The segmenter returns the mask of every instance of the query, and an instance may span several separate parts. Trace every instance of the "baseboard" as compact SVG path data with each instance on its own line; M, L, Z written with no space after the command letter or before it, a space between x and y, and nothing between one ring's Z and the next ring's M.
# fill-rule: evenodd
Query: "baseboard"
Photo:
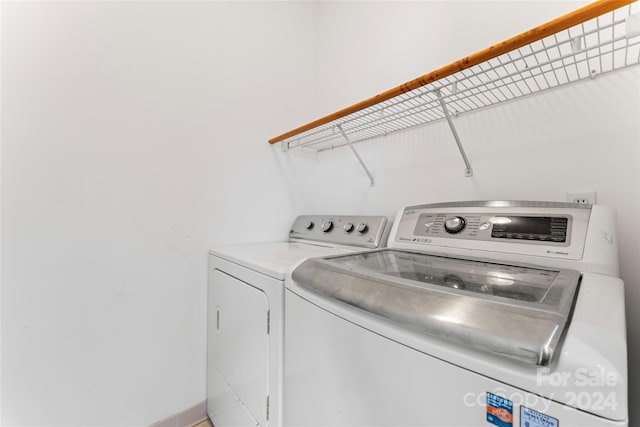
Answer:
M207 418L207 402L205 400L174 415L154 423L149 427L190 427L202 421Z

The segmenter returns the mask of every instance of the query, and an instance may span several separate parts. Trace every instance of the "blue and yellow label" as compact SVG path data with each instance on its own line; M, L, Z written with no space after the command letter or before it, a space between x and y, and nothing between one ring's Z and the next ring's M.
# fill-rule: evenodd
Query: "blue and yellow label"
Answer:
M486 418L488 422L500 427L513 427L513 402L507 399L489 392L487 392L487 411Z

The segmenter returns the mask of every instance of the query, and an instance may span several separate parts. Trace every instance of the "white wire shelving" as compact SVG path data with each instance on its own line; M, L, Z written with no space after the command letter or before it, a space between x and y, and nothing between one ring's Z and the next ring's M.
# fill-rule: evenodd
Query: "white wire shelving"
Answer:
M466 166L465 174L470 177L473 172L455 128L453 117L586 79L592 79L601 74L640 64L640 15L637 2L604 0L599 0L584 8L604 6L612 10L551 34L546 35L494 56L488 53L500 44L474 54L482 59L467 67L470 56L389 91L392 96L375 97L272 139L270 143L281 143L284 149L300 148L321 151L349 145L374 184L374 179L351 144L406 129L444 120L448 122ZM530 38L543 25L506 41ZM573 14L555 20L560 21Z

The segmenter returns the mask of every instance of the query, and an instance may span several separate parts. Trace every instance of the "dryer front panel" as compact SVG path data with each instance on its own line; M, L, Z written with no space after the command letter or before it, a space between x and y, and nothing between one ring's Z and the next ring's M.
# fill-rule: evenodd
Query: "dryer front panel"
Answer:
M215 383L210 385L208 398L224 402L230 399L222 397L230 390L250 413L255 420L256 425L266 425L269 382L269 304L264 292L234 277L219 270L214 270L210 273L208 295L209 328L208 333L208 369L216 371L221 378L220 389L215 389ZM223 427L215 419L216 408L212 408L212 417L216 426Z

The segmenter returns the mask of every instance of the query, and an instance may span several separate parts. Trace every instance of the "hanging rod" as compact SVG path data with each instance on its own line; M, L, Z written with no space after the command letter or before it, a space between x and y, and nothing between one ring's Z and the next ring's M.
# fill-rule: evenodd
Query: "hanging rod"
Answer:
M637 0L598 0L581 8L454 62L387 91L270 139L270 145L284 141L292 147L313 145L320 141L329 144L325 149L344 144L343 132L349 135L351 143L433 121L445 119L443 115L433 110L434 106L440 110L440 101L448 97L448 104L455 108L454 114L473 110L574 81L606 71L640 63L640 56L629 52L640 45L638 34L615 35L614 27L624 25L625 21L615 20L610 24L596 19L594 31L583 23L632 3ZM443 93L440 98L432 95L434 90L450 86L453 90ZM591 36L598 40L588 45L584 39ZM613 34L601 41L605 30ZM612 66L602 64L610 57ZM573 31L577 28L580 34L573 36ZM563 46L567 44L571 47L567 52ZM349 121L353 127L343 126ZM636 41L630 42L630 37L635 37ZM616 59L623 54L624 60ZM339 124L340 132L334 131ZM593 61L601 63L598 68Z

